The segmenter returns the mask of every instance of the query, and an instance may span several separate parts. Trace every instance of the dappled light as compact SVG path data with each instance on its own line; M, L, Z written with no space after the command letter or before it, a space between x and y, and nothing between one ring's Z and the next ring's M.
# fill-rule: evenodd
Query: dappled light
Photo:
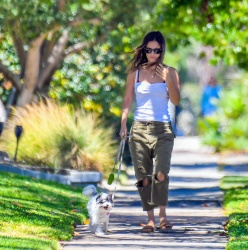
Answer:
M162 63L167 68L178 73L178 96L172 94L174 85L166 76L167 99L169 103L165 110L175 139L170 175L182 171L184 176L171 176L172 188L169 193L174 199L168 204L178 206L177 213L182 215L173 214L172 218L179 226L175 237L166 242L176 249L179 244L189 248L200 239L199 246L203 248L211 241L213 249L221 249L226 239L218 237L228 235L227 250L248 249L247 186L248 124L248 52L247 48L248 34L248 7L247 0L193 0L189 1L171 0L35 0L9 0L1 1L0 16L0 164L15 165L35 169L45 169L53 173L71 171L98 171L105 179L111 171L118 148L119 134L123 109L123 98L126 88L128 66L134 52L142 54L146 60L148 55L164 55ZM28 212L28 205L22 200L17 200L24 195L35 195L35 190L24 183L21 188L32 192L20 194L19 188L12 188L16 192L14 198L2 193L0 204L6 208L0 221L0 248L5 246L14 233L13 247L27 249L36 244L38 238L32 237L32 228L15 221L13 214L21 212L21 218L37 215L42 223L54 217L53 210L46 218L37 212ZM195 215L192 222L179 210L191 205L202 210L222 205L229 219L221 235L212 225L221 221L210 216ZM129 229L128 219L134 220L136 224L140 223L139 217L132 215L130 210L118 223L118 216L114 217L113 223L121 225L112 232L123 236L131 247L147 247L145 243L134 244L133 239L142 240L137 224ZM143 47L135 51L142 37L150 31L159 31L165 38L163 49L153 47L149 49ZM124 152L125 169L121 170L120 181L122 185L129 178L127 171L133 165L128 145ZM41 233L46 239L39 241L37 249L59 249L59 242L46 240L48 233L45 228ZM155 249L166 245L159 245L167 237L154 235L147 240L147 244ZM134 109L137 99L133 98L128 112L126 132L130 130L134 117ZM180 198L191 194L198 200L194 203ZM130 197L121 197L123 206L130 206L125 201L132 198L136 195L130 192ZM78 234L79 238L86 235L87 231L82 225ZM6 185L14 178L12 175L3 178ZM223 204L216 198L222 191L224 195ZM192 223L190 230L183 228L184 223ZM121 242L108 246L113 249L117 246L121 248ZM52 201L46 192L42 191L48 201ZM203 202L200 198L208 196L209 200ZM85 238L90 243L94 242L90 236ZM209 86L214 78L215 87ZM23 234L24 230L30 233L28 237ZM94 247L101 247L96 240ZM8 230L13 224L16 230ZM47 202L42 209L50 207ZM138 67L145 66L143 61ZM157 72L152 77L159 77ZM183 144L176 145L177 140ZM173 99L177 106L172 105ZM137 205L137 199L132 205ZM125 229L129 235L125 235Z

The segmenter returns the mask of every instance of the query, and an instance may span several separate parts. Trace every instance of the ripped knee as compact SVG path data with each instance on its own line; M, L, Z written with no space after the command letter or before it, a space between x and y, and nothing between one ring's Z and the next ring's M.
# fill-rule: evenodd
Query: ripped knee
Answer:
M143 187L148 185L152 183L151 182L146 176L142 181Z
M142 177L144 178L140 180L135 184L136 186L136 187L140 188L150 185L152 182L151 177L145 176L147 177Z
M161 182L165 181L165 174L161 172L158 172L155 177L157 181Z

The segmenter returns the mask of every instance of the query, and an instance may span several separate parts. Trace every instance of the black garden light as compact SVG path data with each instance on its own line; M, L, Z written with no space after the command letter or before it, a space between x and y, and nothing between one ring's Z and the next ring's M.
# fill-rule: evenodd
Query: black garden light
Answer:
M14 159L15 163L17 159L17 155L19 143L20 138L23 132L23 127L19 125L16 125L15 130L15 135L17 139L17 141L15 153Z
M2 122L0 122L0 137L1 135L4 127L4 123Z

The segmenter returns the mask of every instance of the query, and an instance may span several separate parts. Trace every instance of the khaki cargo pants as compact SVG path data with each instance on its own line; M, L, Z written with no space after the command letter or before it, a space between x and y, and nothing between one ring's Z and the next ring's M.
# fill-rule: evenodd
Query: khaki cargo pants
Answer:
M171 123L166 123L153 121L149 122L140 122L134 121L130 131L129 146L137 181L136 186L140 194L142 205L144 211L148 211L160 206L166 206L168 202L169 175L171 155L173 149L174 141L174 134L171 127ZM160 172L165 176L165 181L159 182L156 178L156 174ZM149 184L143 187L143 180L147 178L149 180Z

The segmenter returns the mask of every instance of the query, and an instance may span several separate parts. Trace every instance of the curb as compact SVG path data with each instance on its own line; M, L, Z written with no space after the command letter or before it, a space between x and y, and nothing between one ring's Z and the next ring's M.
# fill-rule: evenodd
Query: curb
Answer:
M98 183L102 181L102 174L103 173L94 171L90 172L83 172L75 170L65 171L68 173L64 175L60 174L47 173L34 170L27 169L7 164L0 163L0 171L10 172L13 173L38 179L42 179L44 180L56 182L67 185L78 186L82 187L89 184L97 185Z

